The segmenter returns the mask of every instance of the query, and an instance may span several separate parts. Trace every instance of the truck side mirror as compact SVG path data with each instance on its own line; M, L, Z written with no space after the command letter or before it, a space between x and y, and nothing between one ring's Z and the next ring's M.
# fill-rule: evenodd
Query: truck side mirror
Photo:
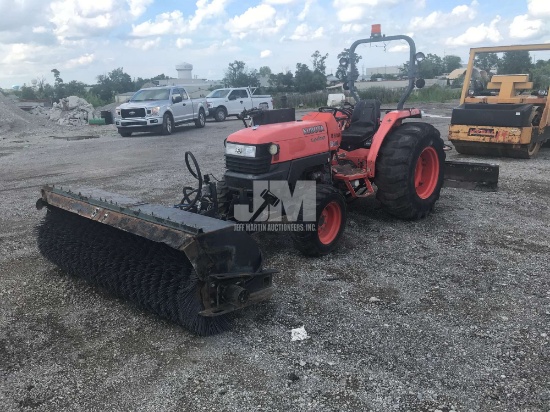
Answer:
M172 100L174 104L181 102L182 102L182 100L181 96L173 96Z
M236 100L237 97L234 95L230 95L232 96L229 96L228 100Z

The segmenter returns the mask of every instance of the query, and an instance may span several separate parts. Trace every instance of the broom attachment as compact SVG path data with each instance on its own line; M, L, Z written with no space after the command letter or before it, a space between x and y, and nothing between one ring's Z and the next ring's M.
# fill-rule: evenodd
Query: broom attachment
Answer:
M235 231L233 223L174 208L148 204L137 200L91 188L68 191L50 186L43 186L37 208L47 207L46 217L38 228L38 246L44 256L69 274L80 277L167 319L171 320L200 335L210 335L228 329L227 313L266 299L273 293L272 277L274 270L262 270L262 254L257 244L246 232Z

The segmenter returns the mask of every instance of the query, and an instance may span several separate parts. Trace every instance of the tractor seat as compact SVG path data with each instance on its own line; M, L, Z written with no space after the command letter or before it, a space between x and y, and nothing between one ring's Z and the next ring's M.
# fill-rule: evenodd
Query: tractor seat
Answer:
M380 101L373 99L359 101L355 106L351 119L349 127L342 132L342 139L341 148L348 151L360 148L370 148L373 136L378 128L380 117Z

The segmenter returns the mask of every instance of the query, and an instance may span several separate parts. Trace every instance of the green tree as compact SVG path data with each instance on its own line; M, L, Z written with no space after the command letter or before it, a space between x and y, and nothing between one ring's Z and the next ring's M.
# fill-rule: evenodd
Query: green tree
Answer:
M355 65L354 78L356 80L359 74L357 67L358 63L363 57L356 54L355 52L353 56L350 56L350 50L346 47L342 52L337 55L338 61L343 58L348 59L351 66L352 58L353 57L353 61ZM335 75L338 79L342 80L346 80L347 73L346 68L339 65Z
M500 74L522 74L529 73L533 66L531 62L531 58L528 50L523 50L521 51L514 51L504 52L501 60L500 60L497 73Z
M84 83L77 81L73 80L71 81L65 85L65 91L67 96L77 96L81 97L85 96L86 92L86 88L85 90L86 85Z
M97 75L97 84L93 86L91 90L92 94L97 95L102 100L108 102L113 102L114 94L119 93L129 92L134 90L134 84L130 76L122 70L124 68L117 68L105 75Z
M318 71L320 73L324 75L326 74L326 60L328 57L328 53L323 56L317 49L311 56L313 59L312 63L314 71Z
M45 83L42 88L42 90L39 89L37 93L37 98L42 99L53 100L55 97L55 92L54 87L49 84L50 83Z
M261 66L259 70L259 75L265 77L269 77L272 73L270 67L266 66Z
M498 67L500 59L496 53L477 53L474 59L474 66L482 70L484 70L488 73L492 71Z
M456 69L461 68L462 66L461 62L461 58L459 56L451 55L447 55L442 59L443 65L443 73L449 73Z
M323 74L318 71L314 71L310 70L307 64L297 63L296 70L294 78L294 82L296 90L301 93L311 92L313 91L322 90L326 88L326 78Z
M20 93L21 91L20 98L26 100L35 100L37 97L33 88L31 87L29 87L24 84L21 88Z
M60 72L56 69L55 68L50 71L54 74L55 81L54 84L54 94L53 98L57 100L66 97L63 80L60 76Z
M259 78L258 80L259 73L255 70L247 71L246 67L244 62L235 60L234 62L228 64L228 69L226 69L225 74L223 81L225 84L231 87L245 87L250 86L255 87L259 86Z
M418 77L428 79L434 78L444 73L444 64L442 58L435 54L428 53L426 57L422 62L418 64Z
M538 60L535 65L535 66L531 71L531 79L534 84L534 89L542 90L541 89L547 90L550 86L550 59L546 61L542 60Z
M285 73L281 72L277 74L271 74L269 78L269 84L273 91L280 92L287 92L293 89L294 83L294 78L292 72L288 71Z

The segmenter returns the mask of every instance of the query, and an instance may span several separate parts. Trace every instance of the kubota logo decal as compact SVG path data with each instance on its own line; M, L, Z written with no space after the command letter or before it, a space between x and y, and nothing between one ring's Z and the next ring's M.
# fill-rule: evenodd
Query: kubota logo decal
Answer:
M304 135L312 134L322 132L325 130L323 126L321 125L317 125L319 126L314 126L306 128L303 128L303 131Z
M495 134L494 129L486 128L470 128L468 132L468 136L492 137L494 137Z

